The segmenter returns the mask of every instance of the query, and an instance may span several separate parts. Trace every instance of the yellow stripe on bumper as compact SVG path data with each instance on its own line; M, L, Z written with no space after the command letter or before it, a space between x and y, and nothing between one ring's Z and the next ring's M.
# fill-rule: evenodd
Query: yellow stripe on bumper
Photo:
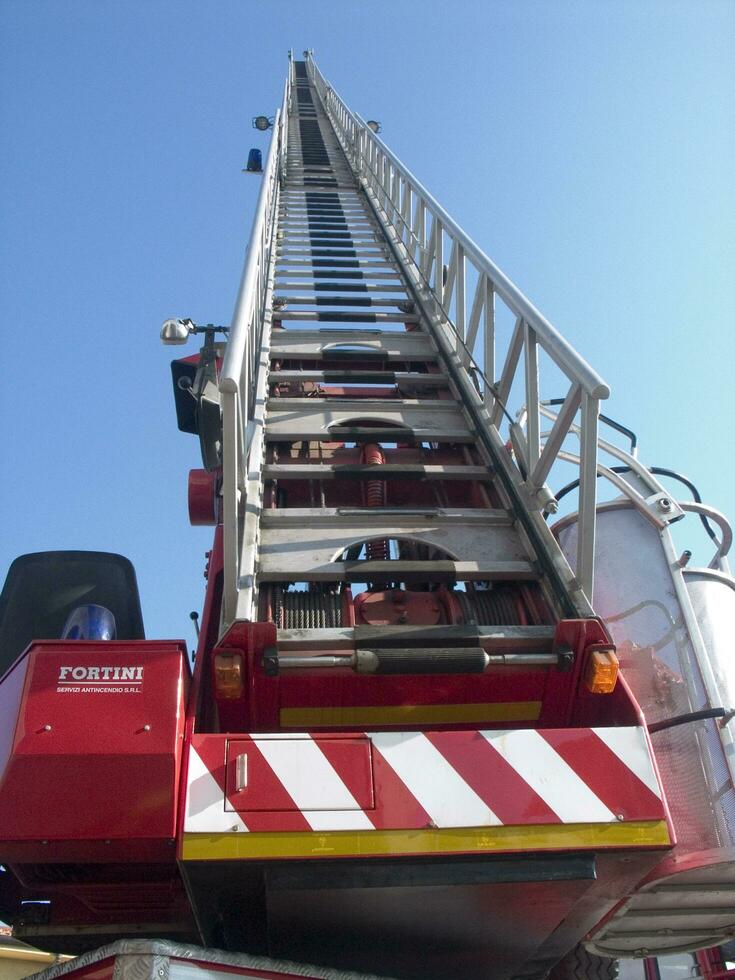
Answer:
M228 834L184 834L181 857L184 861L311 857L334 857L468 853L547 850L664 847L671 844L666 821L633 821L610 824L569 824L526 826L507 826L467 829L405 830L319 833L315 832L272 832L262 833L232 832Z
M486 723L510 721L535 721L540 717L541 701L523 701L500 703L472 703L429 705L410 705L302 708L294 707L280 708L280 722L283 727L301 730L318 727L346 727L367 728L379 725L412 725L466 723Z

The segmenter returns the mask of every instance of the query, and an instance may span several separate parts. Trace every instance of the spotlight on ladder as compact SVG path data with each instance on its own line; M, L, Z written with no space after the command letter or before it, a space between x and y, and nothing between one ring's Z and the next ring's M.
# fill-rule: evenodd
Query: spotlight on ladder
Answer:
M160 333L161 342L165 345L182 345L186 343L190 335L205 334L206 344L211 345L215 344L215 335L219 333L228 335L230 326L216 325L211 323L198 325L190 318L172 318L164 321Z
M374 133L377 134L381 132L382 128L381 123L375 120L368 120L367 123L368 128Z
M165 345L182 345L186 343L193 330L194 325L191 319L181 319L171 318L165 320L161 328L160 335L161 342Z
M259 115L252 118L252 126L263 133L273 126L274 118L263 115Z

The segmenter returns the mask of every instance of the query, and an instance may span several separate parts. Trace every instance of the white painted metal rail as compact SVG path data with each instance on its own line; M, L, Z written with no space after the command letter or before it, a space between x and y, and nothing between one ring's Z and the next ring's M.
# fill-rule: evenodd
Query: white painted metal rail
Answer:
M248 475L251 449L255 442L262 441L262 417L258 425L258 416L262 415L268 359L270 319L267 297L272 269L280 180L285 168L288 111L291 94L292 61L289 61L289 71L281 107L276 114L251 230L250 238L230 329L229 338L220 378L223 425L223 495L224 573L223 619L228 624L236 618L244 521L246 512Z
M412 264L462 362L476 377L492 426L498 427L509 411L512 394L527 411L525 431L511 421L511 433L517 464L531 501L538 509L555 510L555 501L545 484L550 470L560 456L562 445L577 419L580 445L580 528L576 578L591 602L594 565L598 422L600 401L609 397L609 387L512 282L469 237L362 119L348 108L308 56L308 71L347 157L383 221L393 232L392 244L400 258ZM539 354L543 351L569 383L565 399L551 432L542 445L540 426ZM501 301L514 318L514 327L502 356L497 355L496 300Z

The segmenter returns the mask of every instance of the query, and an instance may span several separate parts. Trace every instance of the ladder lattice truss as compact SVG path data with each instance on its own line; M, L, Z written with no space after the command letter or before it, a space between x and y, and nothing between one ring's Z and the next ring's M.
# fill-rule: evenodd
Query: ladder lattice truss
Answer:
M236 620L274 619L280 626L339 627L339 593L351 583L370 583L372 590L414 583L427 590L443 586L464 609L464 622L522 624L539 620L522 612L501 614L504 599L553 610L552 618L589 614L593 573L599 403L610 393L605 383L458 226L358 115L350 111L309 58L292 64L270 146L220 384L223 407L223 482L225 577L223 630ZM579 529L575 578L546 525L545 514L556 507L545 481L570 432L579 438ZM540 359L566 384L566 394L549 431L541 433ZM523 426L509 416L513 403L523 410ZM508 419L511 453L499 430Z

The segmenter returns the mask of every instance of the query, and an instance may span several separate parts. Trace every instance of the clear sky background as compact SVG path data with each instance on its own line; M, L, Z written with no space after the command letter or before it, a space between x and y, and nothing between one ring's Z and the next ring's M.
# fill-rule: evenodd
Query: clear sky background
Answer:
M157 333L165 316L190 316L199 322L230 322L259 179L240 173L250 147L267 141L250 127L253 114L273 113L281 97L288 48L313 47L322 71L354 110L382 121L384 139L467 231L600 372L614 392L604 410L639 432L642 459L692 476L707 501L735 517L733 282L735 227L735 3L729 0L452 1L238 0L0 0L2 257L0 280L3 319L2 436L0 567L24 552L61 548L113 550L131 557L137 569L148 636L193 638L187 612L201 608L203 557L212 532L187 525L186 472L199 464L197 441L176 429L169 365L174 350L162 348Z

